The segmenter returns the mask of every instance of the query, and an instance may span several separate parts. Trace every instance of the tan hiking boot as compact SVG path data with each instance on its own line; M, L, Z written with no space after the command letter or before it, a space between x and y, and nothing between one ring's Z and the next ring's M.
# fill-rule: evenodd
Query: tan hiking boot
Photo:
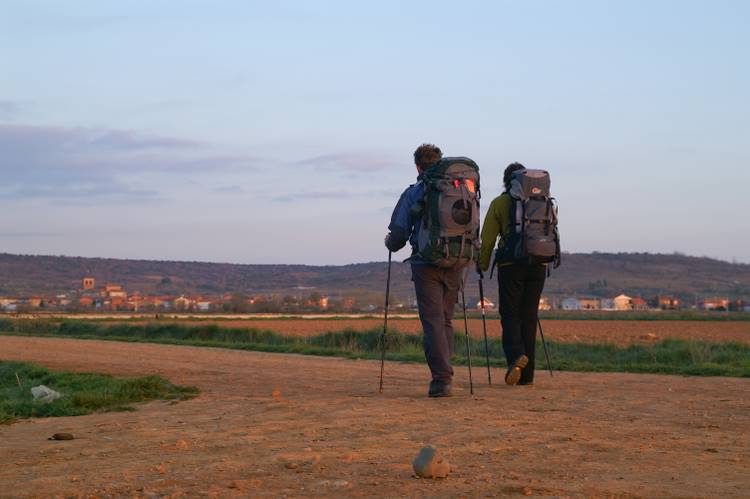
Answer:
M521 376L521 372L523 368L525 368L528 363L529 358L525 355L521 355L510 365L507 371L505 376L505 380L506 384L512 386L518 384Z

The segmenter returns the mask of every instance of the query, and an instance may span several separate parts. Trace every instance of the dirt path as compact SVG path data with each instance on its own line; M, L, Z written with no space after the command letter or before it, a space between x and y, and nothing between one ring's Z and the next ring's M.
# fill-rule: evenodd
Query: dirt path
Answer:
M642 375L557 373L553 379L540 372L536 387L487 387L485 372L476 367L477 398L468 397L466 369L457 369L456 397L436 401L426 398L426 366L388 363L385 395L377 395L378 362L156 345L0 336L0 359L34 360L52 368L106 372L121 375L163 374L178 384L197 385L203 393L195 400L174 404L158 402L140 406L136 412L31 420L0 428L0 496L104 495L245 497L250 496L486 496L515 495L649 497L747 497L750 486L750 380ZM446 481L413 479L410 463L420 448L429 443L443 450L456 469ZM45 438L57 431L71 431L78 439L53 443Z

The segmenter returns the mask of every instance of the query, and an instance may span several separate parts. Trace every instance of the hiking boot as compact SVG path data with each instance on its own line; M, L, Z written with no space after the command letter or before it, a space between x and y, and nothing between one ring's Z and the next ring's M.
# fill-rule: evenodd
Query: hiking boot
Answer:
M444 397L448 397L452 396L452 387L450 382L431 381L429 388L428 396L433 398Z
M521 372L523 368L525 368L528 363L529 358L525 355L520 355L516 360L512 362L507 371L505 376L505 380L506 384L512 386L518 384L521 376Z

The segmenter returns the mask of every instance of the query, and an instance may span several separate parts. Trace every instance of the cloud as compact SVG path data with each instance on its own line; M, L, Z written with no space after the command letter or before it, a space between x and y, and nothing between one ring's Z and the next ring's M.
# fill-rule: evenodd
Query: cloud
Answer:
M6 199L53 199L61 204L72 205L85 205L100 204L103 200L110 204L114 203L145 202L159 199L159 192L155 190L139 189L116 183L100 182L90 182L80 185L73 184L58 186L23 187L7 193L4 197ZM0 198L4 198L1 191Z
M232 185L228 186L220 186L212 190L217 193L236 194L245 193L244 189L238 185Z
M397 200L399 193L388 189L379 189L375 190L369 190L357 192L350 190L335 191L331 190L321 191L308 191L295 194L287 194L271 198L271 202L290 203L297 201L320 200L351 199L370 199L376 197L386 197L393 198Z
M253 170L263 159L255 156L217 152L209 144L125 130L92 129L11 125L0 125L0 200L43 199L67 204L81 202L116 203L139 202L158 199L160 194L155 185L152 175L180 176L183 181L188 175L215 174L219 172L243 172Z
M57 237L65 234L61 232L51 232L29 231L0 231L0 239L5 238L9 238L13 239L18 238L34 238L53 237Z
M20 110L20 106L16 103L11 101L6 101L0 100L0 119L10 119L14 117L18 114Z
M90 146L101 148L108 150L114 149L135 151L157 149L177 149L194 148L200 146L198 142L165 137L149 136L132 131L122 130L107 130L103 131L89 131Z
M296 166L306 167L318 170L332 171L333 170L354 172L361 173L374 173L397 166L399 163L388 156L382 155L360 152L358 153L341 153L321 155L307 158L294 162Z
M310 191L294 194L290 194L274 197L270 200L274 202L285 203L289 203L297 201L312 200L343 199L347 199L352 197L352 193L345 191Z

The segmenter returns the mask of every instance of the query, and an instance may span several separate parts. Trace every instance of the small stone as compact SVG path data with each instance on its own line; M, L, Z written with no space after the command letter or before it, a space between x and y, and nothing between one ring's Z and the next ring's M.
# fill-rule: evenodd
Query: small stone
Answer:
M48 440L73 440L74 436L70 433L55 433L55 434L51 436Z
M189 445L187 441L183 440L179 440L175 443L175 447L178 449L183 450L188 449Z
M298 467L298 465L296 463L292 462L287 462L284 466L288 469L297 469Z
M277 389L274 389L272 393L272 397L277 398L281 397L281 391Z
M54 390L43 385L39 385L31 388L31 393L34 401L47 402L52 402L62 397L62 394Z
M434 447L429 446L423 448L413 462L413 468L415 473L418 477L435 479L442 478L446 478L450 472L450 464L442 458Z
M528 487L524 487L523 492L524 495L527 496L531 496L533 495L533 491L532 489Z

